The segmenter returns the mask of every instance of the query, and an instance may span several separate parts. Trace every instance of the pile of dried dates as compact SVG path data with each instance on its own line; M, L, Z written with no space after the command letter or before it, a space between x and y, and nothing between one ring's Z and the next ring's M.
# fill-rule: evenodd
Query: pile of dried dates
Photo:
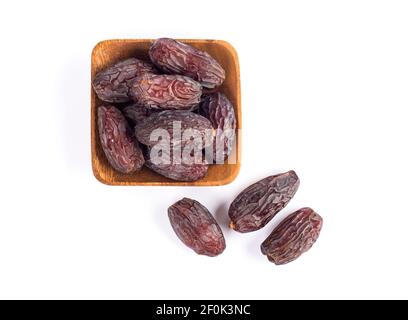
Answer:
M179 181L194 181L202 178L206 175L209 164L223 163L231 153L235 140L236 118L233 105L224 94L215 90L224 82L226 76L225 71L217 61L207 53L173 39L163 38L154 41L149 50L150 61L143 61L135 57L117 63L98 73L93 80L93 88L98 98L104 102L97 110L97 122L101 145L108 161L115 170L127 174L140 170L144 165L162 176Z
M233 105L223 93L217 92L214 88L219 87L225 79L225 71L217 61L207 53L173 39L161 38L153 42L149 50L150 61L142 61L135 57L120 62L98 73L93 80L93 88L99 99L106 102L97 108L97 121L101 145L108 161L115 170L125 174L136 172L145 166L165 177L180 181L193 181L203 178L207 172L209 164L224 162L231 153L235 139L236 119ZM299 185L299 179L294 171L267 177L247 187L232 202L228 212L231 228L242 233L255 231L264 227L294 197ZM226 244L221 228L210 212L200 202L184 197L167 209L170 222L176 234L184 244L199 254L216 257L224 251ZM278 225L261 245L261 251L272 262L278 265L291 262L310 249L319 236L323 221L321 217L310 208L302 208L289 215Z
M242 191L229 206L230 228L242 233L251 232L262 228L281 210L285 207L295 194L299 185L299 178L293 170L283 173L267 177L251 185ZM323 223L322 217L310 208L304 207L290 214L278 225L261 245L261 252L272 262L277 265L286 264L296 259L302 254L310 249L318 237ZM225 239L219 225L209 211L200 203L192 199L184 198L168 208L168 215L172 226L176 234L183 243L199 254L210 256L216 256L222 253L226 246Z

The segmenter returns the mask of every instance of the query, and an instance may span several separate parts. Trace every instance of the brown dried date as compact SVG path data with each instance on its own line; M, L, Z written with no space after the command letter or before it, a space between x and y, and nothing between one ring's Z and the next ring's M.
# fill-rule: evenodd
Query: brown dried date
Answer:
M213 88L222 84L225 79L225 71L217 61L207 53L173 39L167 38L161 38L154 41L149 50L149 55L152 62L166 72L181 74L190 77L199 82L205 87Z
M145 73L156 72L156 70L152 64L135 58L131 58L120 62L98 73L93 81L93 88L99 98L100 99L107 102L120 103L130 101L129 90L135 78Z
M167 110L188 110L199 103L202 92L202 88L199 83L187 77L176 75L164 75L144 74L134 80L130 93L135 101L139 104L143 105L150 109Z
M131 105L130 105L123 108L123 111L122 109L123 114L133 126L142 121L151 115L154 111L136 103Z
M197 254L211 256L211 257L216 256L222 253L226 246L224 237L221 229L216 221L209 211L201 204L197 201L188 198L184 198L168 208L168 214L171 225L177 236L185 245L194 250Z
M196 164L186 165L182 163L178 164L163 165L163 164L158 165L153 163L149 160L146 162L146 166L157 173L163 176L176 181L191 182L199 180L205 177L207 173L208 169L208 164Z
M179 159L175 159L174 152L161 152L156 155L153 155L152 148L148 147L145 154L146 161L145 165L152 170L159 174L172 180L189 182L201 179L207 174L208 168L208 163L207 163L201 159L196 160L192 154L190 159L183 159L180 149L180 154ZM200 152L200 158L202 155Z
M267 239L262 243L261 248L262 253L267 256L269 260L277 265L286 264L298 258L302 254L310 249L318 237L323 223L323 218L310 208L302 208L287 217L275 228Z
M193 144L201 146L201 149L211 144L212 144L213 134L213 130L209 120L202 116L189 111L176 111L168 110L153 114L135 126L135 131L138 141L146 145L154 146L157 143L158 139L152 139L154 134L158 134L156 138L161 137L163 141L167 141L169 145L173 146L178 145L184 146L189 141L190 133L194 136Z
M115 106L102 106L98 108L98 125L100 141L104 152L111 166L118 171L124 173L130 173L138 170L144 165L144 159L142 151L134 137L134 135L122 113Z
M215 137L212 148L212 157L213 162L221 163L229 156L232 150L235 139L236 120L234 108L232 104L224 94L220 93L213 93L205 96L200 104L199 113L211 121L213 127L216 131Z
M251 232L259 229L263 227L283 208L284 208L297 191L299 184L299 178L293 170L288 172L267 177L253 184L242 191L235 199L230 206L228 213L231 221L230 227L239 232Z

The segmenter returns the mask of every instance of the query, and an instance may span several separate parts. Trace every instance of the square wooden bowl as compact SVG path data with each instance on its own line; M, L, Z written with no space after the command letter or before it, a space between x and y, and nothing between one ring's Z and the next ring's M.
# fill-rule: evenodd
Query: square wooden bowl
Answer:
M211 186L224 185L233 181L239 173L240 165L241 138L240 134L241 124L241 107L240 74L238 57L236 51L228 42L217 40L181 39L179 40L207 52L220 63L226 72L226 78L222 86L216 89L226 94L234 106L237 119L236 144L231 157L236 157L235 163L231 164L227 163L210 165L207 175L203 179L193 182L180 182L169 179L158 174L145 167L140 171L130 174L123 174L114 170L109 164L101 147L98 132L96 111L99 105L107 104L98 99L91 86L91 132L92 166L94 175L100 182L110 185L158 185L181 186ZM99 71L123 59L134 57L148 60L148 50L153 39L128 39L126 40L106 40L98 43L92 51L91 64L91 82Z

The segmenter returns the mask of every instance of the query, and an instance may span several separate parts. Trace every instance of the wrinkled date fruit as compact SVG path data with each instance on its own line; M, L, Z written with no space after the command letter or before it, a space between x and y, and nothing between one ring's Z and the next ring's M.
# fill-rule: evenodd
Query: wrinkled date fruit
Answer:
M143 166L144 160L143 153L134 137L134 133L130 129L125 118L117 108L113 106L102 106L98 108L98 126L100 139L103 150L111 166L118 171L124 173L130 173L138 170Z
M200 105L199 113L211 121L213 127L216 131L216 135L213 144L213 153L212 160L215 162L223 162L231 153L235 139L236 119L233 105L231 103L225 95L221 93L207 94Z
M213 130L210 121L204 117L189 111L174 111L168 110L153 114L138 124L135 128L136 138L143 144L152 146L156 144L161 136L161 142L166 141L170 146L179 145L183 146L193 138L194 145L200 145L201 149L211 144L212 144L213 134Z
M229 209L229 216L231 220L230 227L239 232L251 232L262 228L287 204L297 191L299 184L299 179L294 170L284 173L267 177L255 183L248 187L239 194L232 203Z
M226 246L223 234L219 226L216 221L207 209L197 201L188 198L184 198L168 208L168 214L171 225L179 239L187 246L192 249L198 254L210 256L212 257L221 254L224 250Z
M189 110L195 105L199 103L202 92L202 88L199 83L187 77L176 75L163 75L145 74L135 79L131 89L131 94L133 98L137 103L145 106L150 109L169 110Z
M199 82L205 87L213 88L222 84L225 79L225 72L218 62L207 53L173 39L165 38L155 40L149 50L149 55L152 62L166 72L181 74L190 77Z
M136 77L145 73L156 72L156 70L152 64L135 58L131 58L120 62L98 73L93 81L93 87L99 99L108 102L118 103L130 101L129 91L132 83Z
M276 227L268 238L262 243L261 248L262 253L267 256L269 260L277 265L286 264L298 258L302 254L310 249L318 237L324 220L320 216L310 208L303 208L288 216Z
M196 181L203 178L206 174L208 170L208 163L207 163L201 159L201 161L194 161L194 159L189 161L185 161L182 157L176 161L173 157L174 152L167 153L167 157L162 154L152 157L151 148L147 148L145 155L146 160L145 165L152 170L161 175L170 179L178 181L182 181L187 182Z
M153 113L153 111L148 109L145 107L136 103L125 107L122 111L123 111L123 114L129 121L133 126L142 121L148 117Z

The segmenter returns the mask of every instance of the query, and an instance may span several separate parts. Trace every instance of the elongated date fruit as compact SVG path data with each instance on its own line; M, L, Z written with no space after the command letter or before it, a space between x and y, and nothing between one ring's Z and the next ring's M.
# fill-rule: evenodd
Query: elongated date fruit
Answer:
M205 96L200 105L199 113L210 120L213 127L216 131L211 153L213 162L222 163L231 153L235 139L236 120L234 108L232 104L224 94L220 93L213 93Z
M286 264L298 258L302 254L310 249L318 237L323 223L323 218L310 208L302 208L287 217L275 228L267 239L262 243L261 248L262 253L267 256L269 260L277 265Z
M149 55L152 62L157 66L166 72L184 75L190 77L199 82L205 87L209 88L213 88L222 84L225 79L225 71L217 61L207 53L191 46L170 38L161 38L154 41L149 50Z
M202 149L211 144L213 140L213 129L209 120L202 116L189 111L174 111L168 110L153 114L135 126L135 131L138 141L146 145L152 146L155 145L160 137L162 142L166 141L171 146L179 145L184 146L188 142L192 141L193 145L200 145L201 149Z
M188 198L184 198L168 208L168 215L172 227L178 237L185 245L194 250L197 254L210 256L213 257L222 253L226 246L225 240L222 232L217 222L208 210L203 205L196 201Z
M120 103L130 101L129 91L132 83L136 77L146 73L152 73L157 72L152 64L135 58L131 58L120 62L119 62L98 73L93 80L93 87L95 92L100 99L107 102L116 103Z
M179 158L175 159L174 152L160 152L155 153L154 149L147 147L145 155L146 160L145 165L150 169L163 176L173 180L188 182L196 181L204 178L208 170L208 163L202 159L195 159L193 154L189 159L182 159L182 153L180 152ZM199 156L201 157L202 153L200 152Z
M102 148L111 166L118 171L122 173L131 173L141 169L144 163L144 158L143 153L135 139L133 132L130 128L125 118L117 108L113 106L100 106L97 111L99 135Z
M251 232L260 229L266 225L281 209L285 207L297 191L299 184L299 178L293 170L288 172L267 177L255 183L248 187L239 194L232 203L229 209L229 216L231 220L230 227L239 232Z
M199 103L202 92L202 88L199 83L187 77L176 75L163 75L145 74L135 79L131 89L131 94L134 100L150 109L167 110L188 110Z

